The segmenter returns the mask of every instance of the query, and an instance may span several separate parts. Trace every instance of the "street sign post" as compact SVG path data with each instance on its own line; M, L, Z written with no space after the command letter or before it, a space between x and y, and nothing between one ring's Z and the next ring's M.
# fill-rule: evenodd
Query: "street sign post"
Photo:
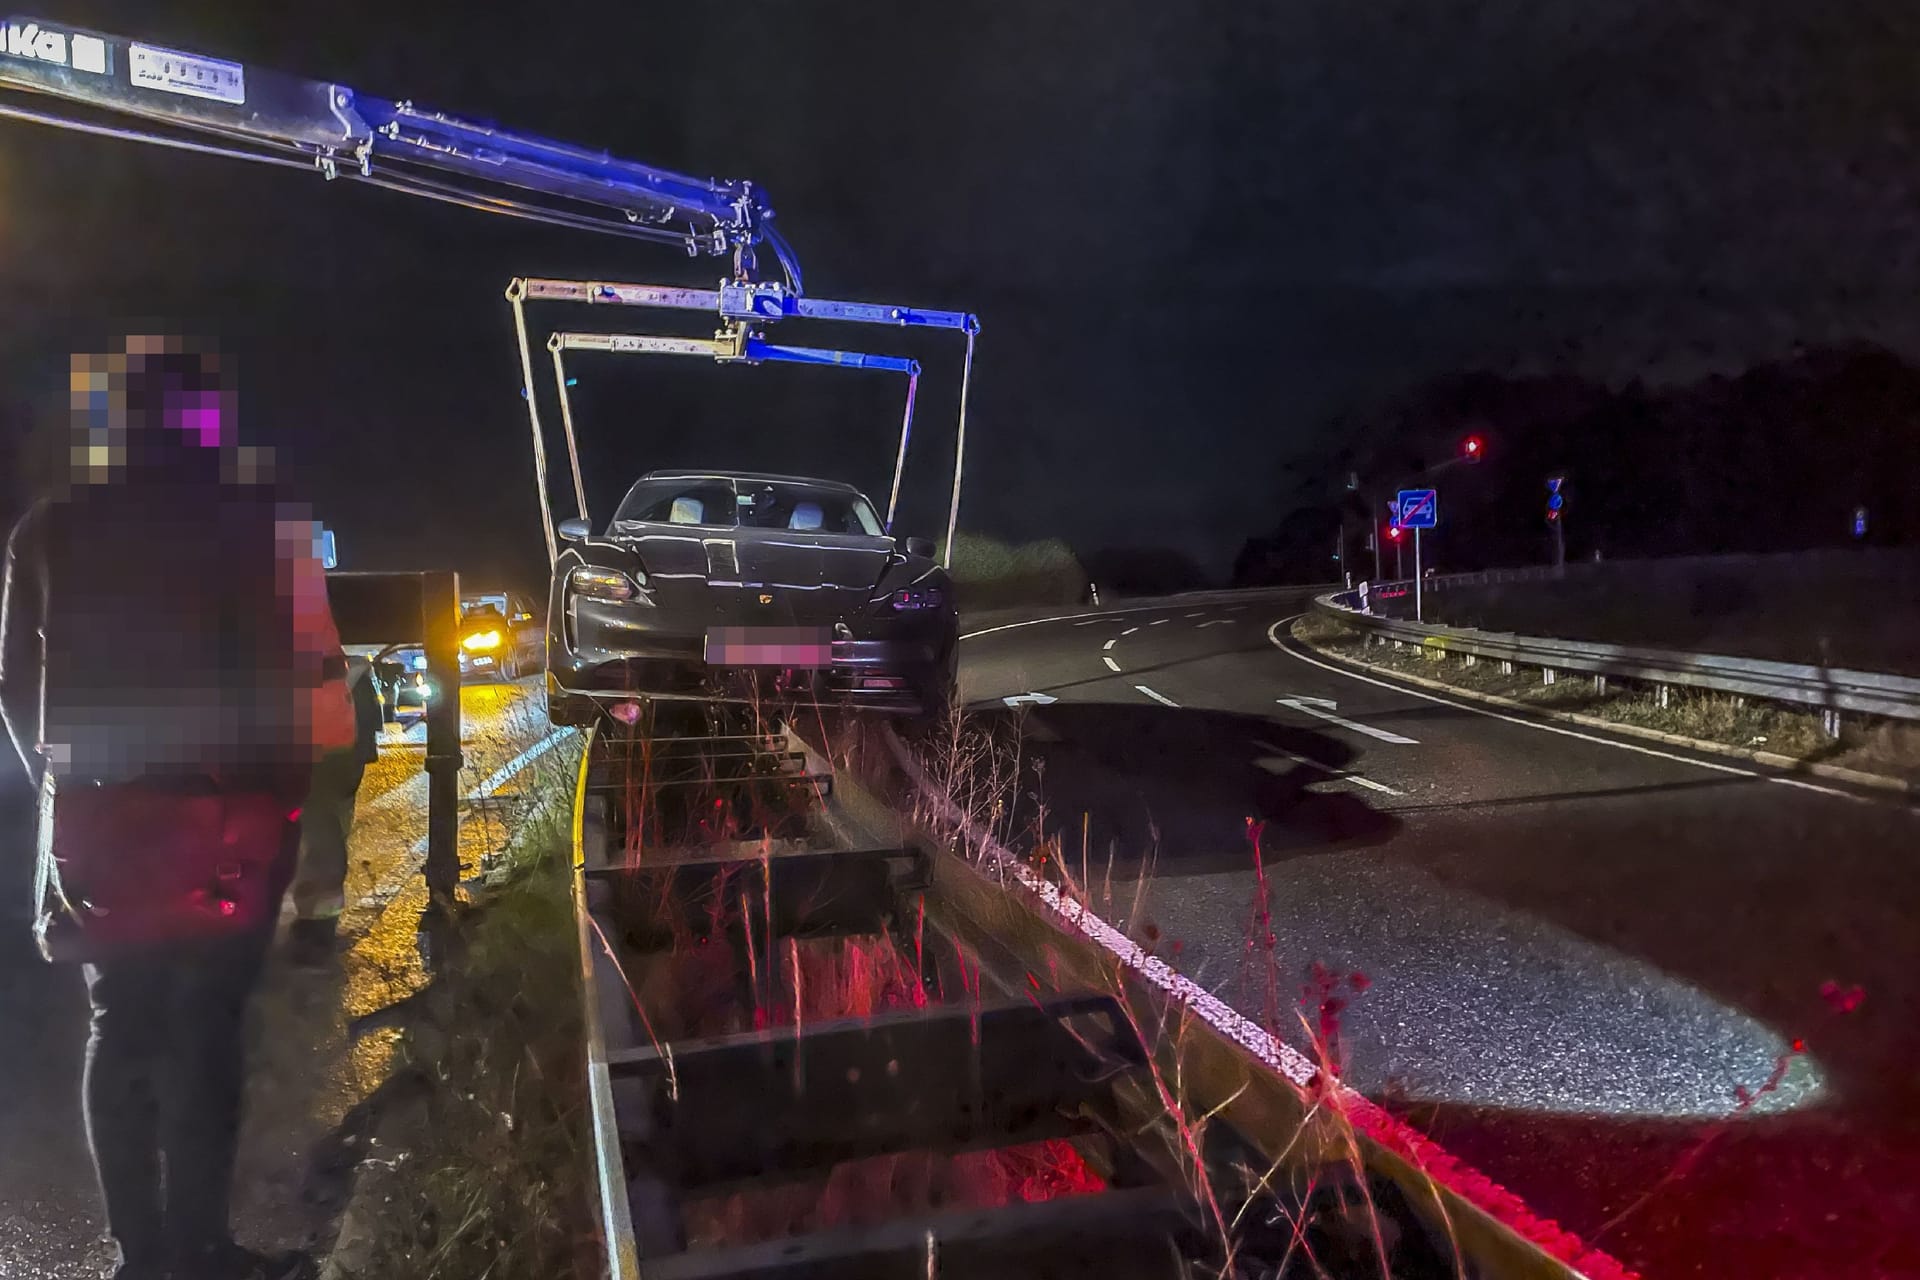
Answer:
M1435 528L1437 524L1437 490L1433 489L1399 490L1397 522L1401 527L1413 529L1416 621L1423 621L1423 591L1420 540L1420 530Z
M1566 477L1557 474L1547 478L1548 496L1546 518L1553 535L1554 568L1557 574L1564 570L1565 554L1563 513L1565 498L1562 488Z

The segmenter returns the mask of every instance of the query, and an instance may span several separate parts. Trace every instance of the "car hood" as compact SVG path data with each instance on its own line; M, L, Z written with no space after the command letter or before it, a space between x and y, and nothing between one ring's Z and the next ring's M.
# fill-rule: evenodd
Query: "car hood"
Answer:
M648 591L663 609L686 608L720 620L828 622L864 611L895 556L894 539L780 530L681 531L663 527L618 532L610 539L636 554L648 579Z

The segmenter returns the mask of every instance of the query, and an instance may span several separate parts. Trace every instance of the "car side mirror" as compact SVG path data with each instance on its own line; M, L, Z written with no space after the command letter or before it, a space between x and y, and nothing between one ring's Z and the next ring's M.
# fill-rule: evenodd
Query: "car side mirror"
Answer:
M936 550L936 545L933 539L922 537L907 537L904 542L905 550L909 555L926 557L930 559L934 557Z
M556 532L562 540L573 542L583 541L589 537L591 532L589 521L577 517L564 520L557 525Z

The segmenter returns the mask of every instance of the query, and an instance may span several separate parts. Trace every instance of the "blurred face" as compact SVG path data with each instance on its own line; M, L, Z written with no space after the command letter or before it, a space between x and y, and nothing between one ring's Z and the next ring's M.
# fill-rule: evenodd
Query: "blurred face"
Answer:
M72 418L68 467L74 481L85 484L111 483L131 470L183 457L183 451L218 451L230 443L232 412L230 392L186 387L180 374L131 368L127 354L75 355L70 366L70 406Z
M125 411L114 413L114 385L124 380L125 357L111 356L75 355L70 366L71 433L69 455L70 473L77 483L105 484L127 467Z

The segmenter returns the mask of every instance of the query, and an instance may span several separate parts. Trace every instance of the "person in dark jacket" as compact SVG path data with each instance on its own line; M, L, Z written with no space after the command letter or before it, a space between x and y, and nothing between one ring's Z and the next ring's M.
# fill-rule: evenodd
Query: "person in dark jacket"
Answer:
M62 894L62 905L80 937L92 1014L83 1087L86 1127L124 1280L252 1280L305 1274L312 1262L302 1254L264 1255L239 1246L230 1234L229 1205L244 1083L243 1022L298 850L292 811L305 793L313 765L313 696L345 665L324 599L312 601L314 576L289 549L289 509L256 471L264 455L232 447L231 394L217 357L167 339L134 339L111 356L75 356L71 380L74 429L67 482L35 503L9 536L0 617L0 712L30 774L54 795L111 806L113 796L200 793L261 797L283 807L281 847L271 864L260 925L176 942L105 946Z
M383 722L382 709L368 658L348 658L348 681L354 704L357 740L351 749L326 753L316 765L310 790L300 818L301 842L298 872L290 891L296 915L288 934L294 962L313 967L324 964L333 955L338 924L345 905L345 883L349 864L348 847L358 792L367 766L378 761L378 736Z

